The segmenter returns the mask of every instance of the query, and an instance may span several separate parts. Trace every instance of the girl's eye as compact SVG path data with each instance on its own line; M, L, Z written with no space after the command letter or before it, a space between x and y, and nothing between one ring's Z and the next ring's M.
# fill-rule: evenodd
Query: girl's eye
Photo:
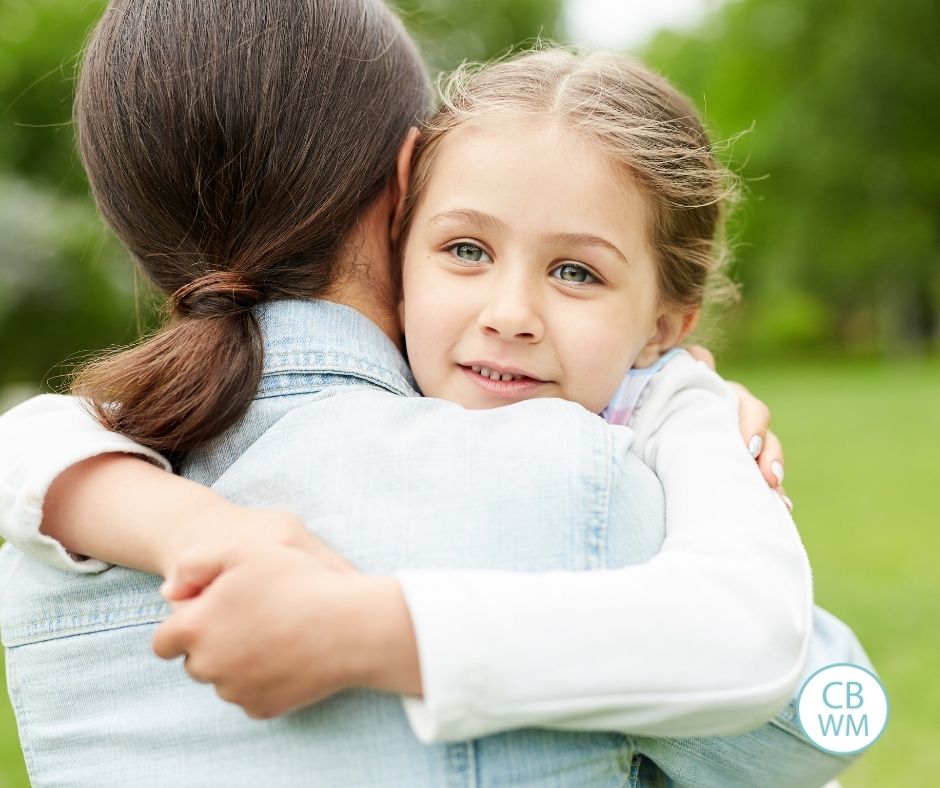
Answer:
M595 283L599 281L588 269L581 265L566 263L555 268L551 273L553 277L565 282L579 284L588 284Z
M475 244L463 242L452 245L447 250L461 261L473 263L491 262L489 255L479 246Z

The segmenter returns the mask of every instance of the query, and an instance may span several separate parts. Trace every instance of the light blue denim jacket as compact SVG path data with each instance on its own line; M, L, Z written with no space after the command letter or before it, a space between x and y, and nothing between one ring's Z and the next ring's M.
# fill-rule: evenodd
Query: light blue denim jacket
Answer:
M806 786L823 784L849 761L817 750L799 731L792 702L773 721L750 733L724 737L680 739L637 737L625 732L563 732L526 728L458 743L423 745L414 737L398 698L365 691L349 691L311 708L271 721L257 722L187 677L179 663L156 660L149 649L155 623L167 613L154 576L116 567L96 575L72 575L28 559L8 546L0 555L0 626L7 651L8 680L30 776L35 786L437 786ZM184 473L242 504L286 508L300 514L326 541L366 572L392 573L405 568L438 567L528 570L583 570L647 562L663 540L662 492L655 477L632 456L623 458L632 485L610 500L600 543L592 492L603 483L590 455L580 456L578 436L556 436L536 419L514 452L492 444L487 434L448 435L453 443L441 446L430 411L457 407L417 397L405 360L377 328L353 309L323 302L281 302L261 308L266 364L259 394L240 425L187 459ZM805 675L825 664L846 661L869 665L850 630L819 609ZM381 394L382 427L363 412ZM471 467L478 460L482 478L454 478L455 469ZM568 460L556 469L560 451ZM282 419L291 410L301 418Z

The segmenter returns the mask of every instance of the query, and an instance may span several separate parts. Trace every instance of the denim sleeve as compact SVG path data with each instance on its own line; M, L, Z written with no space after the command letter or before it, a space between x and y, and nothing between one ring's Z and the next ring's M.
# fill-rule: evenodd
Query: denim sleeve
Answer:
M859 756L831 754L816 747L803 732L797 719L797 700L795 696L771 721L753 731L729 736L682 738L661 738L633 737L635 749L658 765L676 787L714 788L753 788L810 788L823 785L849 766ZM812 640L801 684L818 669L834 663L849 662L872 670L870 661L852 631L842 622L817 606L814 611Z

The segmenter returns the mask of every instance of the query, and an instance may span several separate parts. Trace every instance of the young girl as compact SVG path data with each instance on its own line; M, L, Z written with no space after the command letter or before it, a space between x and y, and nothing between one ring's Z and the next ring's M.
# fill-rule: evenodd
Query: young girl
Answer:
M562 397L618 423L626 423L644 375L621 384L630 368L650 366L694 327L708 284L716 281L724 255L720 223L728 182L692 106L669 84L629 58L602 52L581 56L557 49L534 53L452 77L443 106L429 122L416 150L412 184L404 209L403 324L410 364L422 392L473 408L492 407L535 397Z
M411 366L422 392L478 410L542 397L567 399L622 424L628 419L644 378L628 377L630 368L650 368L693 327L715 259L724 179L691 108L671 87L634 63L612 55L577 56L551 50L510 60L453 83L455 89L419 140L402 222L402 315ZM772 706L791 692L802 669L810 598L808 569L798 551L782 504L765 491L757 470L742 463L743 446L726 454L736 470L728 489L712 489L687 471L674 438L663 439L663 423L670 423L670 436L687 427L691 446L696 425L716 426L709 419L695 421L686 405L698 387L727 400L719 383L681 356L668 364L641 405L635 426L643 458L663 474L672 556L693 555L703 542L690 526L701 510L709 522L726 526L708 552L720 565L760 553L770 566L786 552L785 586L795 592L780 619L796 654L761 701ZM240 314L259 299L235 275L212 271L178 288L171 301L186 315ZM590 715L581 700L554 718L543 706L541 721L561 727L619 727L613 696ZM155 566L153 541L134 543L134 526L105 533L102 543L130 542L128 564ZM101 388L95 400L101 420L121 427L125 400L110 406L112 389ZM642 581L653 597L671 594L651 566ZM735 592L708 597L724 601L708 613L711 625L733 604ZM718 409L725 449L729 423L734 432L733 405ZM164 519L178 510L176 503L143 511L140 518ZM673 576L674 589L696 577L694 563L675 562L690 569L688 577ZM144 440L134 450L149 456L165 443ZM696 623L690 644L716 641ZM515 723L500 722L504 729L532 723L533 717L510 713ZM44 542L38 532L32 541L19 532L18 543L36 547ZM489 732L484 726L459 729L464 737ZM778 593L750 586L763 601ZM176 598L194 593L193 587L169 590ZM629 675L632 671L621 660L612 673ZM722 654L731 655L739 644L736 634ZM768 647L767 659L780 661L778 650ZM664 682L685 680L669 670ZM762 550L742 550L752 539Z

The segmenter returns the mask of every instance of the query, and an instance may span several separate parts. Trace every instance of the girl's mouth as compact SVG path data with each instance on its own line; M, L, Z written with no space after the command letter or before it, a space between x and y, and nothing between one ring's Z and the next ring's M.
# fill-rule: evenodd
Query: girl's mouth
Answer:
M457 365L477 387L490 394L511 398L525 397L544 385L545 381L534 378L517 371L505 371L496 369L479 364Z
M482 376L494 381L509 381L527 378L528 376L509 373L504 373L482 366L472 365L471 369Z

